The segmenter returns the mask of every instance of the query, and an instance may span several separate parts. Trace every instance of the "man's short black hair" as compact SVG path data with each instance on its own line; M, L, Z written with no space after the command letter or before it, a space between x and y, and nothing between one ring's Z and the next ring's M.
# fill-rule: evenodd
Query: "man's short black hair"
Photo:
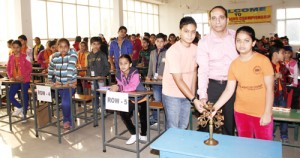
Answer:
M119 33L121 30L125 30L127 34L127 28L124 26L120 26L118 30Z
M21 35L17 38L19 39L23 39L21 40L27 41L27 37L25 35Z
M97 36L95 36L90 39L90 44L94 43L95 42L99 42L101 46L102 42L102 41L101 37Z
M216 6L212 8L209 12L209 18L211 18L211 13L213 10L219 8L217 9L222 9L224 11L226 19L227 17L228 19L228 13L226 9L222 6Z
M163 41L166 41L165 35L163 33L159 33L156 35L156 39L160 39L159 38L163 39Z
M180 20L180 23L179 28L182 29L182 27L186 25L191 24L195 25L197 28L197 25L195 21L192 17L188 16L184 17Z

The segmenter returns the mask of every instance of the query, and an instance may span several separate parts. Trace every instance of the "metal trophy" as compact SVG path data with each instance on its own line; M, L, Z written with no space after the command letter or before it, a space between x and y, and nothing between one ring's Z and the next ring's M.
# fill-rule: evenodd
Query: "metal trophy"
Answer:
M213 127L218 128L224 124L222 121L224 120L224 116L221 115L222 111L221 110L217 111L216 115L212 118L210 118L211 113L214 111L213 103L207 102L209 103L203 106L203 107L205 110L199 118L198 116L198 122L200 126L205 127L209 121L209 139L205 140L204 142L205 144L210 146L214 146L218 144L218 141L213 138Z

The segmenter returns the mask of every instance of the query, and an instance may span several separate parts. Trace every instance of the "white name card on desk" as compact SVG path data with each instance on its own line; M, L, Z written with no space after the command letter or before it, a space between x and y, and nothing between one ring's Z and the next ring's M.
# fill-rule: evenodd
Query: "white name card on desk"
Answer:
M40 101L52 102L51 92L51 88L48 86L41 86L37 85L36 88L37 86L37 99Z
M115 92L107 91L106 96L106 109L110 110L114 110L119 111L128 112L129 108L129 103L128 94L126 93Z

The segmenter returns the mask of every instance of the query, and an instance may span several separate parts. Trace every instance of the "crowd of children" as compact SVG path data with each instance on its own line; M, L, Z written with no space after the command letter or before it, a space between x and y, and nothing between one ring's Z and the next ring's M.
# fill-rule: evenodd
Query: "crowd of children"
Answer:
M234 128L236 124L238 136L270 140L274 138L272 110L272 106L287 107L288 87L298 87L298 66L297 61L293 59L293 49L289 46L287 37L280 38L276 35L270 39L264 37L260 40L256 39L254 29L248 26L242 26L236 32L227 28L227 10L221 6L215 6L209 13L212 29L211 33L203 38L196 32L197 24L192 17L183 17L179 24L180 37L170 34L167 41L167 36L161 33L156 35L145 33L143 40L138 33L127 36L127 27L121 26L118 31L118 37L114 39L108 44L103 36L92 37L89 43L87 37L81 42L81 37L77 36L72 49L68 40L64 38L57 40L48 40L45 50L39 37L34 38L36 45L31 49L27 44L27 37L23 35L19 36L17 40L9 40L7 45L11 48L9 60L7 64L7 72L9 79L22 82L17 84L12 84L9 95L12 103L16 108L12 115L26 117L28 102L28 91L33 63L37 63L48 72L48 80L56 86L72 86L72 96L77 88L77 94L83 94L83 89L90 88L94 90L107 85L106 80L99 80L94 84L90 85L85 81L78 80L76 76L108 76L111 70L116 69L116 78L117 84L111 86L110 90L119 92L142 91L146 90L142 83L142 79L149 80L162 80L162 85L152 85L154 102L162 102L165 110L166 118L166 128L179 128L186 129L189 122L190 108L192 103L200 113L204 111L203 106L208 101L214 101L215 110L224 109L223 113L227 119L223 134L234 135ZM150 118L146 118L146 104L144 96L138 99L141 128L139 139L146 141L147 119L151 119L149 124L154 125L157 121L157 111L153 110ZM71 104L69 90L59 90L59 94L62 99L62 107L64 128L68 129L73 126L70 115L70 108ZM132 136L125 144L133 144L136 140L135 127L131 120L135 102L130 97L129 112L120 112L121 118ZM288 143L288 128L287 123L280 123L281 140ZM22 86L24 87L23 95L24 103L24 109L16 99L15 95ZM96 96L96 105L99 105L99 92ZM216 91L210 89L215 86L222 87ZM148 68L140 71L135 66ZM199 84L198 95L196 86L197 80ZM219 41L227 42L226 46ZM77 71L85 68L87 71ZM214 48L209 47L214 44Z

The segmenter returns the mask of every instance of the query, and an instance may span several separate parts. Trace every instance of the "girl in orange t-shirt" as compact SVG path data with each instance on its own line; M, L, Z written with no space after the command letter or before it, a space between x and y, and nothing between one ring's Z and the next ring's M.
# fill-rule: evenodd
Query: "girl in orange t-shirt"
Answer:
M253 48L256 42L254 30L248 26L243 26L238 29L236 33L236 48L240 55L240 56L231 63L228 75L228 80L226 88L214 106L215 110L212 115L213 117L218 109L219 110L229 99L233 94L236 88L236 98L234 106L234 116L239 137L244 137L271 140L273 139L273 125L272 108L274 97L273 87L274 81L274 74L272 66L268 58L254 51Z
M83 70L87 68L87 57L89 53L88 51L88 47L87 43L83 41L84 42L80 42L78 54L77 67L79 76L83 76L82 77L86 76L86 70ZM84 80L79 80L78 78L77 83L77 93L79 94L83 94L84 89L88 88L88 82Z

